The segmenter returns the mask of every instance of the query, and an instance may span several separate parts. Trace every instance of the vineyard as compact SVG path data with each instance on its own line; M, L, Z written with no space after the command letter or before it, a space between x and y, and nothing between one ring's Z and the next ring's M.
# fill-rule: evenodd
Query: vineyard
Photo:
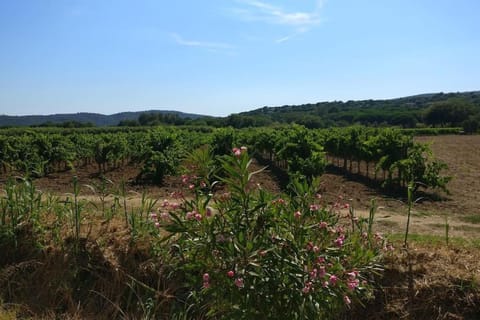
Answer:
M429 144L414 136L414 131L385 128L352 127L329 129L310 129L297 125L264 128L244 129L202 127L112 128L61 129L57 128L5 129L0 132L0 170L2 193L0 200L0 248L4 253L0 263L0 298L6 307L0 310L0 319L39 317L105 318L238 319L277 319L287 314L292 319L353 319L378 301L384 275L404 264L411 269L413 252L407 250L407 256L394 248L404 245L408 250L407 229L404 243L379 233L383 227L376 223L380 209L374 200L364 214L355 211L353 202L342 195L332 197L321 178L333 174L351 178L373 187L382 194L397 198L414 206L417 197L442 199L449 195L451 173L445 161L436 159ZM465 315L473 314L480 294L472 288L451 295L469 294L469 304L461 306ZM163 187L161 196L146 191ZM69 178L65 186L56 178L60 176ZM36 185L51 185L52 192ZM409 308L410 316L421 314ZM447 312L435 309L439 317Z
M97 165L99 174L121 167L128 163L143 164L142 170L138 174L139 179L144 178L160 183L165 175L178 173L180 163L190 151L205 145L209 146L214 157L228 154L234 145L244 145L248 147L252 155L282 170L290 177L301 176L308 178L323 174L327 163L341 167L346 171L360 173L361 163L365 165L366 171L362 173L366 178L381 182L387 187L406 187L409 182L415 182L417 187L446 189L447 178L440 175L445 166L431 157L431 152L426 144L414 143L412 135L396 129L373 129L365 127L355 127L327 130L309 130L303 127L294 125L286 127L237 130L226 128L217 129L197 128L184 129L170 128L166 129L120 130L113 132L91 132L92 129L68 131L52 130L8 131L0 137L0 160L4 174L18 173L23 176L36 178L64 170L70 170L91 164Z

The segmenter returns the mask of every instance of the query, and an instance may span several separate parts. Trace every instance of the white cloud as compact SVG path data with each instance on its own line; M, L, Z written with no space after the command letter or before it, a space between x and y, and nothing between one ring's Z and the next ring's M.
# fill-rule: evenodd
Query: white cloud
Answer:
M222 49L226 50L235 48L232 45L224 43L214 42L201 41L193 40L187 40L180 36L179 34L175 33L171 33L170 35L177 44L184 46L194 47L198 47L215 50L216 49Z
M291 29L290 34L281 37L274 42L281 43L287 41L300 34L308 31L321 23L320 13L324 3L324 0L316 0L314 7L311 11L288 11L280 7L264 1L254 0L237 0L237 2L243 6L235 8L232 10L235 15L246 21L257 21L272 24L285 26Z

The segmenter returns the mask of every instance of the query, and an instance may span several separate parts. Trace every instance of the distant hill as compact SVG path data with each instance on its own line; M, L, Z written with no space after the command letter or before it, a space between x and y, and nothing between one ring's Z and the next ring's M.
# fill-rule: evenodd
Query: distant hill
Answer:
M431 93L392 99L374 100L340 101L322 102L299 105L288 105L273 107L267 106L249 111L231 115L225 119L225 123L237 127L268 125L274 123L297 123L312 128L322 128L334 126L342 126L354 124L361 124L369 126L388 125L407 127L415 127L417 123L422 123L426 112L431 106L439 103L455 101L459 104L467 105L472 108L472 113L480 113L480 91L472 91L470 92L444 93Z
M109 115L92 113L16 116L0 115L0 127L7 126L26 126L39 125L47 123L60 124L70 122L83 123L91 123L97 126L116 126L120 124L128 126L133 125L127 121L133 121L137 124L154 126L160 123L178 125L187 123L193 125L205 125L217 127L231 126L237 128L266 126L280 124L296 123L311 128L324 128L357 124L369 126L400 126L406 128L414 128L419 125L436 126L461 126L466 118L476 122L480 127L480 91L444 93L429 93L392 99L336 101L311 103L299 105L288 105L273 107L267 106L248 111L230 115L226 117L217 117L163 110L149 110L137 112L125 112ZM434 106L438 106L438 114L431 113L430 118L426 116ZM452 105L449 112L442 105ZM177 121L179 117L189 121Z
M174 114L181 118L199 119L207 116L196 114L185 113L177 111L155 110L147 110L149 111L129 112L124 112L108 115L93 113L56 114L50 115L36 115L18 116L0 115L0 126L28 126L44 124L48 122L53 123L62 123L70 121L73 121L81 123L91 123L97 126L117 126L121 120L137 120L142 113L153 113Z

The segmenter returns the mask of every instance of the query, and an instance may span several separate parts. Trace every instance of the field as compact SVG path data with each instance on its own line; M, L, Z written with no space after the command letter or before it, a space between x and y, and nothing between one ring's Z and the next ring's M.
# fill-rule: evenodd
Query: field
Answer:
M413 209L412 233L444 236L445 232L445 220L447 216L450 227L450 235L454 237L477 238L480 231L480 166L480 136L441 135L416 137L416 141L430 144L435 156L449 165L446 174L453 177L448 186L450 194L441 193L435 194L419 195L420 199ZM339 173L326 172L321 178L321 189L327 203L333 203L337 197L341 196L356 209L359 215L366 216L371 205L371 199L375 199L378 207L377 218L378 226L382 231L390 233L398 233L403 231L406 220L406 199L400 195L386 195L381 189L370 187L352 177L345 176ZM141 168L132 164L119 169L110 171L105 174L106 178L112 181L114 186L124 180L128 182L129 200L133 203L139 203L143 192L152 198L161 199L167 199L172 192L177 191L183 187L178 177L168 177L162 187L152 184L139 184L133 183ZM53 174L35 180L35 184L38 189L60 195L72 192L72 172L67 171ZM95 193L87 185L91 186L99 183L97 166L92 165L77 169L76 174L82 187L81 194L91 200L95 200ZM264 188L278 194L281 190L277 177L268 168L256 179L262 184ZM255 161L254 170L263 168Z
M448 186L450 193L419 193L417 202L413 205L410 232L410 249L407 253L399 249L402 245L407 216L406 195L396 194L386 195L382 189L365 183L355 175L343 175L332 167L320 177L321 204L331 206L340 200L353 208L356 216L368 217L372 199L376 199L376 211L374 229L385 234L397 249L386 258L385 277L380 281L383 288L375 293L375 299L369 302L367 310L355 307L341 317L355 319L361 314L364 318L379 319L473 319L479 315L480 294L477 289L480 257L478 237L480 228L480 156L480 136L417 136L416 141L431 143L432 150L436 157L448 164L447 174L453 177ZM102 205L99 192L100 181L97 167L92 164L76 169L79 189L78 201L85 201L88 220L82 221L82 235L93 242L87 250L93 259L114 268L121 268L129 264L141 264L144 273L149 273L149 255L140 240L138 248L132 249L121 216L106 223L99 212ZM157 200L156 209L165 200L173 203L172 195L186 189L179 176L167 176L162 185L138 183L136 179L141 167L132 164L116 169L108 170L105 175L109 190L104 201L108 207L123 196L130 211L145 204L145 199ZM73 197L72 171L53 172L52 174L34 180L35 187L42 192L61 197ZM0 319L14 319L15 315L34 316L43 311L29 299L19 294L18 301L13 304L20 307L3 313L0 307ZM281 182L272 168L268 167L253 178L252 183L276 194L281 193ZM74 312L74 301L68 302L63 301L56 304L67 306L49 313L66 312L74 318L88 317L88 313ZM15 281L25 285L21 280L14 277L11 283L6 277L10 269L0 269L0 283L14 285ZM264 167L254 160L251 170L256 171ZM6 189L6 176L1 176L0 189ZM118 186L124 180L126 186L122 196ZM54 270L47 276L57 276L62 270ZM347 216L349 209L340 209L341 215ZM195 197L193 193L186 193L186 197ZM57 256L47 263L56 263ZM40 300L49 296L38 294ZM69 263L64 261L62 266L66 267ZM448 239L450 246L444 245ZM122 312L116 312L121 318ZM121 250L126 250L121 257Z
M448 164L446 174L453 177L448 186L450 194L440 193L436 195L427 195L414 206L413 211L412 233L443 236L445 232L445 220L447 216L450 227L450 235L472 239L477 239L480 231L480 174L480 136L444 135L446 136L427 136L417 137L416 141L431 144L432 151L437 158ZM340 175L327 173L321 178L324 182L326 191L333 196L340 194L351 200L354 207L358 208L359 214L365 214L370 205L370 199L376 198L379 207L377 219L380 228L387 232L399 233L404 229L406 218L406 209L405 198L386 196L381 192Z

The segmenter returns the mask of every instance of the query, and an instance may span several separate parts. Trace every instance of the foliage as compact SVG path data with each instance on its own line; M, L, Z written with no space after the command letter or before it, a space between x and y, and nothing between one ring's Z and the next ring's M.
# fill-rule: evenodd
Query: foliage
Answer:
M148 138L147 149L144 156L144 165L142 171L143 174L157 182L162 184L164 177L168 174L173 174L178 166L183 155L182 145L178 142L178 135L166 133L161 131L152 131Z
M424 115L424 119L425 123L430 125L437 126L448 126L446 125L455 126L459 126L472 115L474 114L474 109L473 104L468 101L464 99L458 98L450 98L450 99L433 103L427 110Z
M338 211L320 206L316 197L315 184L296 182L292 184L293 195L280 199L252 185L251 179L255 172L249 172L250 161L245 148L234 149L234 155L220 160L226 176L219 178L225 186L225 193L214 196L200 185L195 188L196 194L194 200L185 200L180 209L170 211L170 220L162 220L162 226L168 233L164 240L170 249L166 257L174 278L182 284L177 293L175 312L182 309L187 318L264 319L319 319L334 318L352 302L369 296L371 292L371 275L377 268L376 262L380 255L384 243L381 237L368 234L363 222L356 222L356 227L351 230L342 225Z

